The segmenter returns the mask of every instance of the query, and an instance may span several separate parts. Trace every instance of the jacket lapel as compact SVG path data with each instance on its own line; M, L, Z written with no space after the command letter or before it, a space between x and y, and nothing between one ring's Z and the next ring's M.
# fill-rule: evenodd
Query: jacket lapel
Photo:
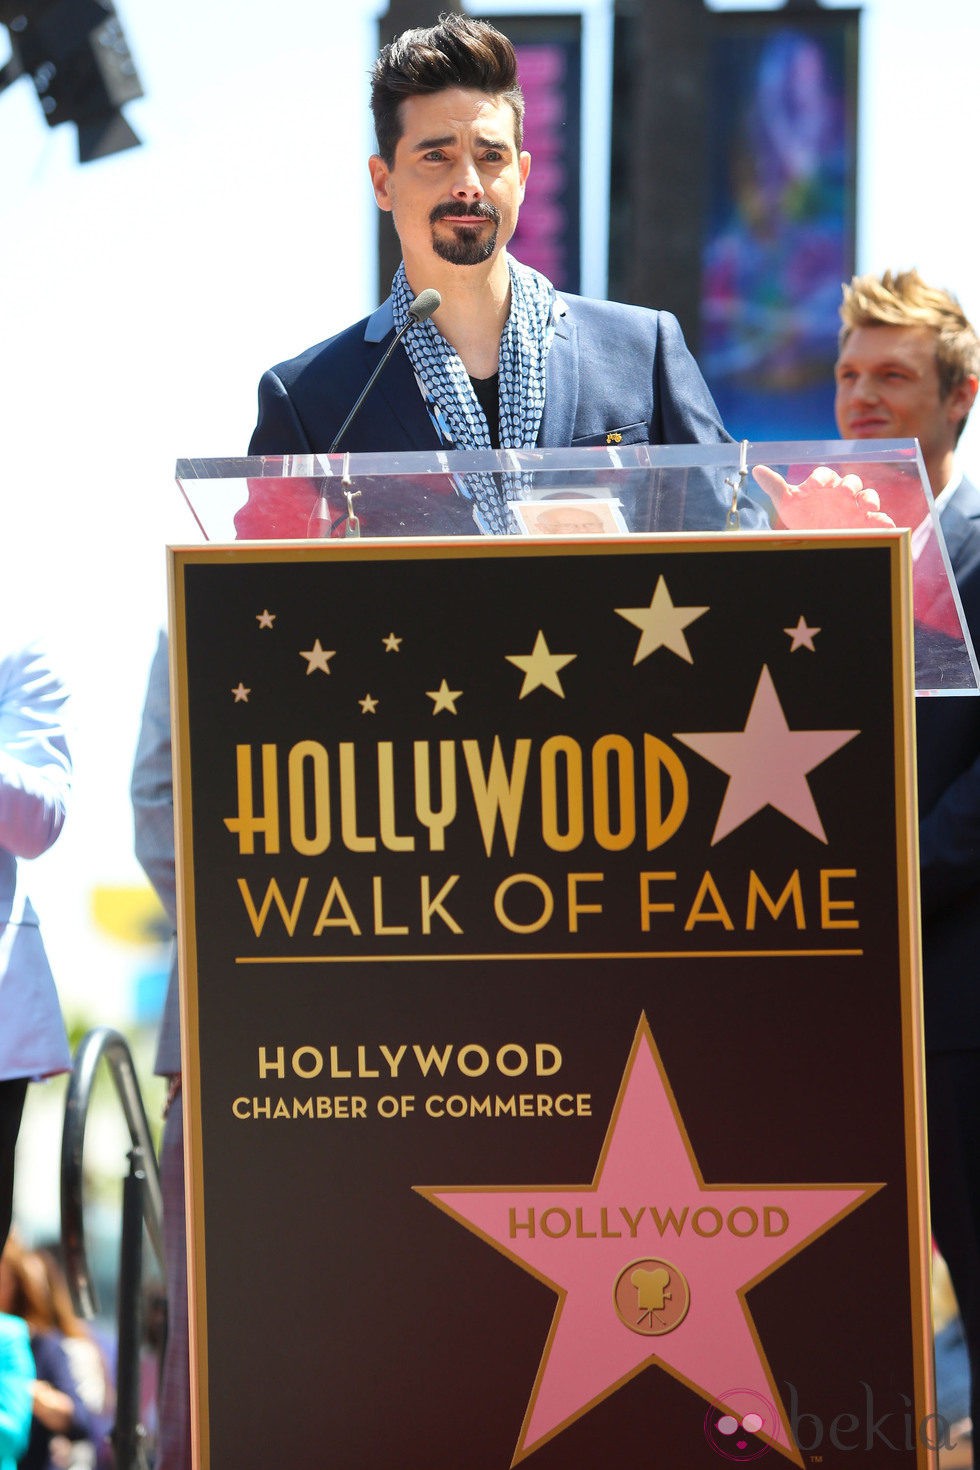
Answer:
M540 447L567 447L572 443L578 399L579 363L577 332L564 303L558 297L558 318L546 368L546 394L538 440ZM398 422L406 435L407 447L419 450L438 449L442 447L423 400L407 353L396 351L373 390L392 418ZM365 343L380 344L395 327L390 296L368 319L364 335Z
M537 443L542 447L568 447L573 442L579 385L579 358L577 332L566 305L559 296L557 300L558 316L554 335L546 366L546 386L545 401Z
M980 518L980 490L970 482L964 478L951 498L951 502L962 516L972 520Z

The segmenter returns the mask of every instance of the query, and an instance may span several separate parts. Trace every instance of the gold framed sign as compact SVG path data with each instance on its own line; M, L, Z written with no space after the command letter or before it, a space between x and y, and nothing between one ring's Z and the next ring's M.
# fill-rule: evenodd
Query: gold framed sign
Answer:
M350 1469L503 1470L525 1459L544 1470L640 1463L689 1470L739 1463L929 1466L940 1438L931 1385L914 843L907 533L845 535L287 543L171 550L184 1022L198 1465L328 1462Z

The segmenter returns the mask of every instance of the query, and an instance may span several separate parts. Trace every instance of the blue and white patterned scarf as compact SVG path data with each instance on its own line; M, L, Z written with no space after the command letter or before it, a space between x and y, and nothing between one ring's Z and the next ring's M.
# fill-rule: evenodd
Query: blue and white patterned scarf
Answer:
M536 445L545 401L546 361L554 337L556 292L551 283L542 275L507 256L511 285L511 307L501 338L499 361L500 447L528 450ZM409 331L402 339L431 415L447 449L492 449L490 430L463 362L429 318ZM468 476L463 492L471 494L485 530L506 535L510 528L502 488L489 476ZM392 289L395 328L404 326L413 297L402 263L395 276ZM521 486L508 487L509 495L520 494Z

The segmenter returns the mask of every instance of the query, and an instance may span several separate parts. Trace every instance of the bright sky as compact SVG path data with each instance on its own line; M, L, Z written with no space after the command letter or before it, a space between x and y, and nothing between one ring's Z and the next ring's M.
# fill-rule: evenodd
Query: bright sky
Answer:
M0 97L0 234L3 240L3 331L0 340L0 441L3 451L0 547L3 595L33 602L72 684L76 798L64 836L33 873L47 941L63 992L91 987L92 966L105 970L105 958L87 934L88 884L140 881L132 849L128 781L149 662L166 609L165 542L200 539L173 483L174 462L181 455L223 456L244 452L254 420L257 381L265 367L340 328L374 304L369 232L373 222L364 161L370 149L365 77L375 48L368 8L282 0L272 9L258 0L177 0L164 7L124 0L118 7L147 95L125 111L145 146L79 168L73 128L47 129L30 82L23 80ZM119 996L107 994L108 1020L118 1021Z
M93 992L94 976L112 974L86 923L90 884L139 881L132 853L128 782L149 660L165 610L164 544L198 538L173 482L178 456L231 456L243 452L254 422L256 381L264 368L338 329L373 308L374 213L364 161L371 150L366 76L375 52L375 1L235 0L116 0L147 95L125 111L145 146L81 168L76 163L73 129L48 130L26 79L0 96L0 226L3 304L0 344L0 586L3 596L34 604L74 689L76 800L63 840L32 874L49 946L64 993ZM977 0L866 0L862 55L860 268L911 265L958 291L975 320L980 318L974 123ZM977 426L964 441L967 468L980 475ZM114 1021L120 997L104 992L105 1020Z

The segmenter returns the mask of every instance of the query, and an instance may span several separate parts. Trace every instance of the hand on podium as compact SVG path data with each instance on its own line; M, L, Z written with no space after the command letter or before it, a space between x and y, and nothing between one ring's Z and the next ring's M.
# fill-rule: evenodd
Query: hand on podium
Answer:
M760 465L753 469L753 477L772 501L777 513L777 527L787 530L893 528L896 522L881 510L879 496L873 488L865 486L857 475L849 474L842 476L827 466L816 467L800 484L791 484L782 475L768 467Z

